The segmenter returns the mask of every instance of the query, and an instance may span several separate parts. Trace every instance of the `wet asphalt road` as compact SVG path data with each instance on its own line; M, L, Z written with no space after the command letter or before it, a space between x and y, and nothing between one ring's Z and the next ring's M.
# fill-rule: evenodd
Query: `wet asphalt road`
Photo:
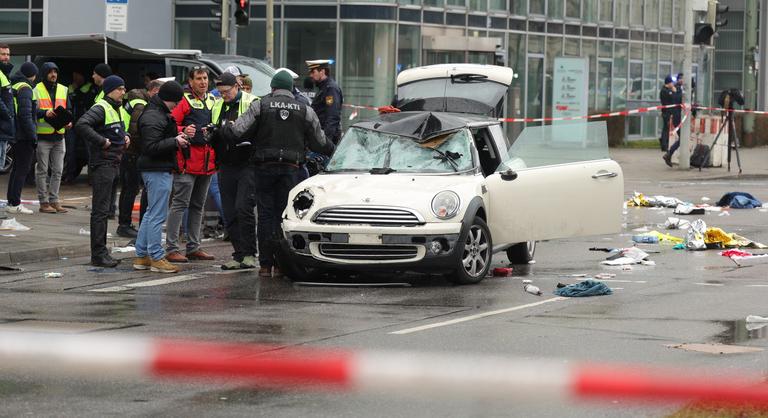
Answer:
M565 363L605 361L767 373L768 359L765 352L723 355L682 351L666 345L688 342L713 342L768 349L768 328L747 333L742 320L749 314L768 316L768 265L737 269L715 250L700 252L673 251L670 246L647 245L657 266L637 266L628 271L598 265L606 254L587 251L588 247L629 247L633 228L663 223L673 210L627 209L626 228L619 234L539 243L535 265L517 266L513 277L489 278L476 286L453 286L438 277L364 277L360 281L402 283L407 285L338 287L295 285L284 280L258 280L253 272L223 273L210 263L189 263L182 274L191 280L170 284L133 288L127 285L170 276L132 271L128 262L116 269L95 269L87 265L87 259L72 259L24 266L25 272L0 275L0 330L22 325L55 327L73 332L126 333L138 335L309 346L505 355L518 357L563 359ZM361 396L335 393L286 393L205 382L189 384L111 381L107 375L101 382L0 373L0 396L3 416L322 416L326 417L389 416L479 416L662 416L677 409L679 405L634 404L618 399L600 403L561 404L557 403L403 398L386 394ZM616 292L610 296L566 300L404 335L395 335L390 332L525 304L542 300L522 291L522 279L530 279L545 292L546 299L558 282L573 283L580 280L565 275L615 273L615 281L607 282ZM624 190L628 196L634 189L648 194L669 195L696 202L706 195L714 203L723 193L738 190L768 197L768 184L762 180L736 182L658 183L629 181ZM731 210L731 216L703 215L706 223L768 244L768 212ZM222 260L231 252L226 243L214 242L207 247ZM63 272L62 279L44 279L43 272ZM499 254L494 264L505 265L507 259Z

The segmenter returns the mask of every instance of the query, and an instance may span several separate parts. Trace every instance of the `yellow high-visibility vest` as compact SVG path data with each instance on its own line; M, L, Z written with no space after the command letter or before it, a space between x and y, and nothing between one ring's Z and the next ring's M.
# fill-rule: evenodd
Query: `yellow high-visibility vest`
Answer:
M67 105L67 100L68 88L60 84L56 83L56 91L54 100L52 100L43 82L39 82L35 88L35 92L40 110L53 110L60 106L66 109ZM37 122L37 134L51 134L55 133L60 134L66 133L64 128L57 131L51 125L46 122L44 118L39 118Z

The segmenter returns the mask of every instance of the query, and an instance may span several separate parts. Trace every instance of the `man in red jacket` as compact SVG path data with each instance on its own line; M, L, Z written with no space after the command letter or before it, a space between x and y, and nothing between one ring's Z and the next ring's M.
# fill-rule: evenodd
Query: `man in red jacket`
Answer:
M191 68L188 77L189 90L184 93L184 98L172 112L179 131L184 133L189 140L189 147L177 150L178 173L174 174L172 201L167 221L166 258L173 263L182 263L191 260L214 260L213 256L200 249L200 236L204 206L212 176L215 172L215 157L213 148L207 143L202 128L212 122L212 111L215 101L215 97L208 92L208 69L202 65ZM188 209L186 256L181 254L179 246L179 232L184 212Z

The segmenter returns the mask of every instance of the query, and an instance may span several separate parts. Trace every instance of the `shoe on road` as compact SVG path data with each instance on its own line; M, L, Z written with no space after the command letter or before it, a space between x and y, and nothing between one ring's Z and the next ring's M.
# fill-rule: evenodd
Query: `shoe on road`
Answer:
M122 225L117 227L116 233L118 236L126 238L136 238L138 234L138 232L132 225L124 226Z
M49 203L45 202L47 203L41 203L40 205L39 212L44 213L57 213L56 209L52 207Z
M58 213L68 213L68 210L62 206L60 202L54 202L49 205Z
M187 259L192 260L204 260L208 261L211 260L215 260L215 256L212 255L207 253L202 250L197 250L197 251L190 253L187 254Z
M245 268L242 263L236 260L232 260L228 262L221 265L221 269L224 270L237 270Z
M111 268L117 266L120 262L109 256L104 257L97 257L91 259L91 265L98 267L104 267Z
M278 267L274 267L272 273L272 277L275 278L281 278L284 276Z
M671 160L671 155L668 154L670 153L665 153L662 157L664 161L669 167L673 167Z
M255 268L258 264L254 256L245 256L241 262L242 268L247 269Z
M33 214L34 212L23 205L19 204L18 206L6 206L5 211L8 214Z
M150 269L152 272L167 273L177 273L181 270L179 267L169 262L167 258L164 258L156 261L152 260Z
M169 253L168 253L165 258L168 261L172 263L186 263L189 261L187 257L176 251L173 252Z
M149 270L151 267L152 261L150 257L149 256L146 256L142 257L138 257L133 260L133 269L138 270Z

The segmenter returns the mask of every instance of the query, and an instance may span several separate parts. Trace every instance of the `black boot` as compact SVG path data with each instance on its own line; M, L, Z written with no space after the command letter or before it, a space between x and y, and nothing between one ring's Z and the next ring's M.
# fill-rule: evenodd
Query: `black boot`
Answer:
M91 261L91 265L98 267L105 267L109 268L116 267L119 263L119 261L114 259L111 256L107 255L105 256L97 257L93 257Z
M138 234L138 231L131 225L123 226L125 225L121 225L117 228L116 232L118 236L126 238L136 238Z

